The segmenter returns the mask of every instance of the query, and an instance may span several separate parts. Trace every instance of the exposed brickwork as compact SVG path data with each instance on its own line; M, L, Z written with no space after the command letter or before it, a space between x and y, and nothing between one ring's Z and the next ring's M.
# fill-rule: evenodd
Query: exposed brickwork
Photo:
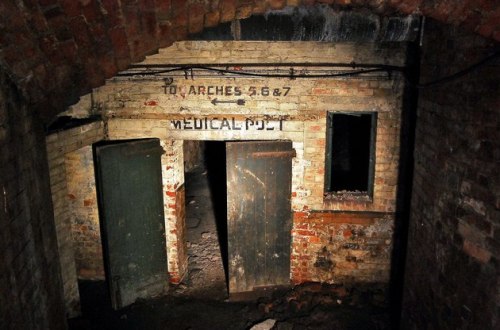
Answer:
M0 246L0 329L65 329L65 319L61 274L52 206L50 198L49 175L44 144L44 134L40 119L32 113L4 71L0 68Z
M166 253L170 253L169 273L171 277L170 281L175 284L179 284L186 274L188 265L186 240L184 239L186 235L185 214L185 188L183 184L176 192L175 203L175 218L171 219L169 224L175 219L176 223L176 228L171 230L169 229L168 237L171 243L172 244L167 244L168 249ZM176 267L171 267L172 263L175 259L177 263ZM184 221L179 221L178 219L182 219Z
M498 306L500 239L500 210L499 206L500 186L499 165L500 157L500 87L499 83L500 71L498 65L488 65L454 82L422 90L419 102L415 158L415 169L406 276L403 322L404 328L413 329L431 328L440 329L497 329L500 325ZM427 27L422 62L422 81L428 81L460 70L490 54L493 43L475 35L430 21Z
M185 172L189 172L193 170L197 166L204 163L204 144L198 141L193 141L185 140L183 146L184 162L184 166Z
M72 235L74 251L74 256L78 278L89 280L104 279L104 269L97 198L94 171L94 162L92 152L92 148L90 145L65 155L65 159L67 191L67 203Z
M293 242L291 260L292 281L297 284L310 281L332 283L358 283L362 282L377 283L387 283L389 279L391 245L392 241L394 214L352 212L348 213L332 213L316 212L312 213L296 212L294 216Z
M108 78L131 63L141 60L144 56L185 37L190 33L198 32L204 27L209 27L253 14L261 14L270 9L280 9L287 5L291 6L327 4L345 7L369 8L386 15L396 11L406 14L417 13L453 24L462 25L484 36L500 40L500 32L498 23L499 7L487 1L463 1L459 4L429 0L378 1L366 0L353 1L337 0L332 1L318 0L285 1L281 0L259 0L239 1L235 0L175 1L142 0L121 2L116 0L75 2L66 0L59 0L48 3L44 1L32 2L28 5L5 2L0 5L2 37L0 43L2 61L14 75L17 83L40 107L48 117L74 103L77 97L88 92L89 88L99 86Z
M65 201L67 197L66 176L64 157L60 157L49 158L49 166L55 224L59 254L61 266L61 275L63 280L65 301L67 314L70 316L76 315L80 312L79 295L77 284L77 279L75 269L73 244L71 238L71 226L68 215L69 210Z
M162 169L164 195L166 234L168 269L171 283L178 284L186 274L187 268L187 247L184 238L186 228L185 221L185 199L183 159L183 141L171 141L162 142L165 153L162 157Z
M0 247L1 255L0 328L64 329L61 280L49 197L48 172L45 163L42 121L63 109L118 70L127 67L132 61L161 46L167 46L187 33L187 27L173 26L171 1L141 2L137 10L143 12L145 7L156 14L143 19L133 15L126 15L119 0L89 1L54 0L21 2L0 1L0 66L12 76L6 84L6 74L1 74L0 139L0 178L4 196ZM455 218L438 211L456 208L466 212L491 214L490 197L476 197L483 194L488 181L478 174L485 172L487 177L495 177L490 162L480 159L472 161L470 155L480 154L496 146L481 143L468 145L465 141L467 157L457 161L445 150L447 133L455 143L466 135L460 129L467 120L457 121L457 128L449 128L442 134L435 128L450 118L481 118L477 125L465 125L469 136L479 136L498 118L483 110L488 106L475 107L499 94L489 92L475 93L499 86L481 78L477 82L453 87L423 98L420 132L430 135L426 141L442 141L434 144L422 143L420 158L427 152L428 163L419 166L415 180L416 194L413 213L424 212L413 223L409 245L414 247L409 258L409 272L406 306L409 311L419 311L405 315L414 328L428 327L430 323L439 329L438 318L449 320L451 315L455 321L448 323L451 328L461 321L464 328L473 322L475 327L489 328L497 315L491 311L494 283L498 270L492 272L492 267L498 267L498 224L493 224L489 236L479 243L474 238L460 239L469 232L467 226L457 235ZM459 24L484 36L499 40L498 5L495 1L473 1L450 2L429 0L346 1L287 0L288 5L323 3L353 6L365 6L384 13L396 10L405 13L416 12L454 24ZM456 63L470 63L479 56L486 41L477 39L474 35L463 35L457 44L478 46L470 49L470 54L459 50L446 37L436 34L436 45L449 49L431 49L428 55L443 56L424 63L447 61L438 67L450 72L462 65L448 65L450 59L457 58ZM237 4L234 15L248 15L249 6L253 13L263 13L268 7L268 1L232 1ZM225 15L218 5L222 1L211 1L206 5L205 26L216 26ZM471 182L460 185L463 196L457 196L457 185L444 183L445 173L454 173L454 168L467 173ZM469 226L483 235L489 224L482 219L498 219L498 213L495 218L468 217ZM442 263L435 263L434 244L448 246ZM137 35L129 35L135 20L148 23ZM441 265L444 270L439 276L435 267L426 272L428 265ZM473 316L463 305L472 302L476 312ZM443 95L460 98L445 102L436 100ZM425 77L429 79L441 74L436 67ZM453 115L441 118L441 104ZM430 174L424 173L437 162L440 166ZM443 219L430 225L420 219ZM428 289L444 283L439 293ZM497 193L494 202L496 213L500 204ZM420 291L423 277L429 284ZM299 151L304 142L293 142ZM437 229L440 236L430 241ZM425 193L443 191L440 196ZM496 101L490 109L499 109ZM428 249L419 256L423 245ZM100 54L89 55L96 48ZM445 163L449 156L454 161ZM45 118L39 118L36 109ZM499 187L497 180L492 187ZM455 274L449 280L448 273Z
M93 167L89 164L81 170L76 170L71 167L71 159L82 153L81 149L85 147L88 153L91 144L104 138L104 125L100 122L94 123L51 134L46 137L47 155L50 172L50 189L52 197L57 238L66 307L67 316L75 316L79 314L80 310L77 276L86 278L91 274L82 274L80 266L78 275L75 260L75 253L79 254L86 243L79 240L80 244L74 242L72 231L77 228L76 213L79 213L78 221L80 227L85 225L89 228L95 228L95 214L86 210L96 207L92 198L85 197L80 195L81 187L74 187L84 181L90 191L95 184L87 185L94 181ZM91 257L86 256L90 253L85 253L83 260L99 256L99 252L95 241L99 239L95 230L94 231L92 246L88 250L92 250ZM98 260L92 261L95 268L90 269L93 276L97 276L99 271L102 271L102 254ZM82 207L85 212L80 212L72 208L77 200L83 205ZM91 205L85 206L85 199L89 200ZM91 177L83 174L83 172L92 173ZM81 263L82 257L77 258Z
M182 145L184 140L291 140L297 153L293 161L292 176L292 209L299 212L315 210L341 210L345 211L395 213L400 126L403 86L401 78L372 80L358 79L284 79L204 77L195 75L194 79L175 78L167 93L162 80L149 79L143 80L113 79L93 93L98 108L103 109L110 139L157 137L161 139L166 153L162 159L167 229L167 252L171 281L176 283L184 276L186 256L185 251L183 203L178 199L183 182L184 158ZM319 42L300 43L238 42L179 42L155 55L148 57L144 63L168 63L172 64L222 62L278 63L327 62L387 63L405 65L405 45L384 47L336 44L334 48ZM326 135L326 111L376 111L378 115L376 138L376 157L373 200L324 198L324 187ZM338 259L350 257L348 248L338 254L336 271L329 273L314 266L314 260L306 265L307 271L301 273L292 261L292 276L294 281L323 280L331 282L360 281L387 282L388 276L394 216L387 216L368 226L368 231L378 232L377 238L370 237L370 241L356 241L364 251L384 250L353 269L354 264ZM227 117L240 127L248 125L248 121L270 125L267 129L210 129L209 125L194 131L192 119L200 116L218 120ZM322 248L337 249L341 241L333 243L330 238L337 225L319 226L314 244L303 256L311 258ZM226 93L234 94L236 90L247 102L240 108L230 104L212 104L212 99L228 100ZM300 231L293 230L294 250L310 239ZM348 221L338 225L342 228L353 225ZM208 86L213 86L210 90L219 95L209 96ZM187 121L187 128L180 127ZM258 91L253 96L252 88ZM285 87L289 89L284 97Z

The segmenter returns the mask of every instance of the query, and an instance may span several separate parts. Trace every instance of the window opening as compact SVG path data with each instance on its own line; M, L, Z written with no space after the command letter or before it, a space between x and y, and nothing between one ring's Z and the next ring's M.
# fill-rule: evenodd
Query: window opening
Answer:
M328 112L326 168L325 183L325 192L328 194L340 194L351 193L372 196L373 192L373 183L375 148L376 116L376 112L348 113L336 113Z

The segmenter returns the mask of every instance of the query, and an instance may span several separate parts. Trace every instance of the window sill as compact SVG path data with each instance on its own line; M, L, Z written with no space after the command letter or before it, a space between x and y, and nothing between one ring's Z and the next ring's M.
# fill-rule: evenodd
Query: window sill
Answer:
M346 201L350 202L371 203L373 202L373 198L365 191L340 191L336 192L328 192L324 194L324 202L342 202Z

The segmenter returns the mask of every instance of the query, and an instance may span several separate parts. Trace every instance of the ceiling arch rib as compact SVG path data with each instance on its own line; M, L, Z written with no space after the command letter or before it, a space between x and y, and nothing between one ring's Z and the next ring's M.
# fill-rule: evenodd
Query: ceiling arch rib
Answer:
M189 35L200 33L203 29L217 26L223 23L265 13L269 10L282 10L286 7L327 5L334 10L360 8L385 16L400 14L429 16L447 24L460 25L488 38L500 41L500 30L498 22L500 6L497 1L479 1L473 0L451 1L421 0L219 0L170 0L88 0L84 1L66 0L39 1L26 2L0 1L0 17L0 64L2 69L10 74L25 98L48 119L77 101L78 97L89 92L91 88L102 85L104 81L132 63L142 60L146 55L156 52L159 48L171 45L174 41L187 39Z

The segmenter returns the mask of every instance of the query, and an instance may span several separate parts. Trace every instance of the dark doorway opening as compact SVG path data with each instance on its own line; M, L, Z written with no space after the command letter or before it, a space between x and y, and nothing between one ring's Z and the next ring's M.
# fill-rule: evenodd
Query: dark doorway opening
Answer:
M205 146L204 160L207 171L212 202L214 206L214 212L219 240L221 254L227 282L228 264L227 218L227 199L226 156L226 143L222 141L206 141Z
M183 283L178 289L184 294L196 297L208 297L222 300L227 298L227 247L226 198L227 194L226 183L225 142L221 141L184 141L185 186L186 202L186 240L188 252L188 274Z
M183 290L197 297L228 295L228 288L230 299L247 299L241 294L261 290L268 290L290 284L291 186L291 160L295 154L290 141L243 141L235 142L207 141L203 142L185 141L184 147L186 208L186 239L189 262L188 273ZM191 166L196 155L201 155L197 166Z

